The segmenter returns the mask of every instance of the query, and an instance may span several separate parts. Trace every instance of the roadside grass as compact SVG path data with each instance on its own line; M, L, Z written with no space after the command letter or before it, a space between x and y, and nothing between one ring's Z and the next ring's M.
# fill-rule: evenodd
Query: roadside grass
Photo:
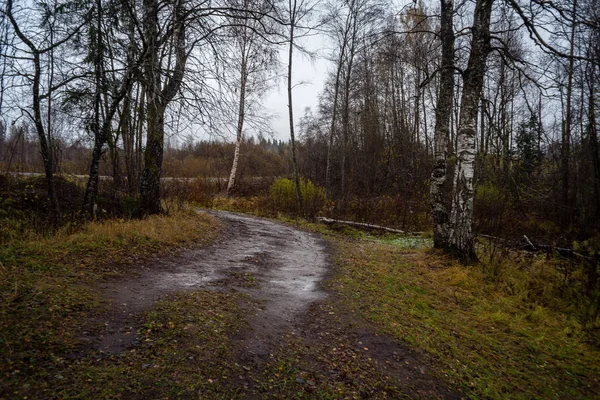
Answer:
M329 231L329 238L333 241L337 257L337 271L331 283L332 288L356 314L373 322L383 331L434 357L442 375L472 398L597 398L600 394L600 350L589 343L589 338L573 310L557 291L558 273L543 259L524 264L506 265L491 275L487 264L467 267L458 264L431 250L415 249L414 243L392 239L357 239Z
M237 397L242 388L230 384L245 370L234 362L230 337L238 332L243 326L238 305L242 296L238 294L214 293L202 291L174 294L162 300L146 313L144 323L138 333L139 345L119 355L103 356L97 354L78 360L61 371L61 380L45 387L56 398L128 398L132 399L169 398L201 398L212 399Z
M24 226L20 235L4 234L0 249L0 394L12 391L32 376L40 377L58 367L78 343L77 335L83 322L103 304L100 295L93 287L94 282L129 273L135 273L136 264L146 261L157 254L169 252L193 243L211 242L217 235L220 226L214 218L189 211L181 211L168 216L156 216L141 220L110 220L78 226L68 226L53 234L40 235ZM5 218L0 225L4 230L18 223Z

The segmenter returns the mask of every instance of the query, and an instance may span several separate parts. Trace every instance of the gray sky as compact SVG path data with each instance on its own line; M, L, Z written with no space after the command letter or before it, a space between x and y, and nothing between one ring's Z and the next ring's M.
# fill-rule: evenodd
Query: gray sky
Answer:
M293 69L293 86L303 81L303 84L296 86L293 90L293 106L295 125L297 126L298 122L303 115L306 107L311 107L315 112L318 105L318 97L323 88L328 71L332 63L321 57L311 60L297 52L294 54ZM276 114L272 120L272 127L275 134L275 138L279 140L289 140L289 135L287 87L287 82L285 78L280 82L280 85L271 91L264 99L263 104L268 114ZM311 50L323 51L323 41L318 37L313 37L310 41ZM282 62L282 67L287 70L287 50L282 50L280 55Z

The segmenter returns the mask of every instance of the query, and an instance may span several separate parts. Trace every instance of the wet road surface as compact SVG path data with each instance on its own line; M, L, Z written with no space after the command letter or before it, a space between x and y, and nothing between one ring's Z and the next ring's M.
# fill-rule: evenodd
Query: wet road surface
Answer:
M171 293L188 290L214 290L235 289L247 294L260 306L253 308L255 315L250 317L251 331L246 336L243 345L249 353L260 355L268 353L272 338L291 326L293 320L314 302L324 298L326 294L318 287L328 268L327 254L323 240L317 236L276 222L223 211L208 211L226 224L225 234L209 247L187 250L174 257L161 259L155 263L143 267L137 277L104 284L101 288L110 303L111 312L105 317L103 333L96 340L98 349L107 353L118 354L135 343L137 325L143 312L151 308L156 301Z

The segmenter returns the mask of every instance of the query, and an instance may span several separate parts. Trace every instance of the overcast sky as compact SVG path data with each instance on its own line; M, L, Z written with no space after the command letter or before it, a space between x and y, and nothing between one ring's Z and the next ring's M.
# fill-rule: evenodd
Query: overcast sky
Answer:
M294 118L296 126L303 115L306 107L311 107L315 113L318 105L318 97L323 88L327 73L331 67L331 63L327 60L321 57L311 60L304 56L296 52L294 57L293 66L293 85L300 84L293 89L293 98ZM288 106L287 91L287 82L284 78L280 83L279 87L272 90L264 99L263 103L268 114L277 114L272 120L272 128L275 134L275 138L279 140L289 140ZM317 37L313 37L306 45L311 47L311 50L325 51L321 38ZM282 50L280 56L282 61L286 61L282 66L287 69L287 50Z
M303 38L302 46L315 55L312 59L296 50L294 51L292 79L293 91L294 117L296 129L300 120L304 114L305 107L310 107L315 113L318 105L318 98L323 88L328 72L334 66L325 57L331 53L331 46L323 36L316 35L308 38ZM286 141L290 140L288 117L287 78L287 65L288 51L286 46L281 46L279 55L280 65L280 78L278 85L269 90L262 99L263 109L259 111L271 117L271 127L274 139ZM235 141L235 126L232 125L229 133L225 133L228 129L222 129L223 135L219 136L209 133L197 126L191 130L193 134L181 137L175 135L171 137L172 142L182 142L188 138L195 140L212 140L210 139ZM256 136L258 132L247 123L244 126L244 133L247 137ZM301 133L296 130L296 138Z
M293 98L294 118L296 127L306 107L311 107L315 113L318 105L318 97L323 88L328 70L332 67L330 62L323 57L329 53L328 44L321 36L314 36L309 38L305 38L303 44L309 51L320 53L320 56L314 57L312 61L306 56L297 51L294 52L293 67L293 85L298 85L293 88ZM264 97L263 104L268 114L275 114L272 120L272 127L276 140L289 140L288 106L287 91L287 81L284 76L278 87L274 88ZM280 52L280 60L282 64L283 73L287 75L287 49L282 48Z

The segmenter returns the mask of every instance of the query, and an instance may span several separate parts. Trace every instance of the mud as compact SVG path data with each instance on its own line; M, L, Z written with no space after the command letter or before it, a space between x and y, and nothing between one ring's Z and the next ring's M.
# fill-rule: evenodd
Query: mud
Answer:
M149 308L162 297L178 291L205 289L214 290L239 290L249 295L259 307L252 307L251 330L242 341L243 345L250 354L265 355L272 349L268 343L283 330L290 326L291 321L314 301L324 298L325 294L317 285L325 273L328 265L323 240L315 235L294 229L288 226L270 221L221 211L210 211L227 225L226 231L221 240L208 247L188 250L179 255L140 268L138 276L129 279L107 282L100 287L109 303L110 313L105 316L103 331L99 336L90 339L98 350L112 354L118 354L136 342L136 328L140 323L141 313Z
M294 357L298 365L297 390L310 395L317 385L335 387L349 385L360 398L401 398L460 399L461 395L450 390L445 381L431 372L434 360L382 334L373 326L356 318L335 295L327 294L322 283L335 274L328 260L329 252L324 241L318 236L267 220L222 211L210 211L226 225L222 238L209 247L184 250L180 255L158 259L153 263L140 267L137 276L107 282L100 288L108 302L109 311L102 316L100 333L88 333L87 347L109 354L117 354L136 344L136 327L142 326L143 312L152 308L156 301L172 293L189 290L238 291L246 294L243 307L246 329L232 339L236 360L246 373L231 381L231 385L245 389L248 400L264 396L260 384L274 357ZM349 360L345 371L339 364L340 359Z

